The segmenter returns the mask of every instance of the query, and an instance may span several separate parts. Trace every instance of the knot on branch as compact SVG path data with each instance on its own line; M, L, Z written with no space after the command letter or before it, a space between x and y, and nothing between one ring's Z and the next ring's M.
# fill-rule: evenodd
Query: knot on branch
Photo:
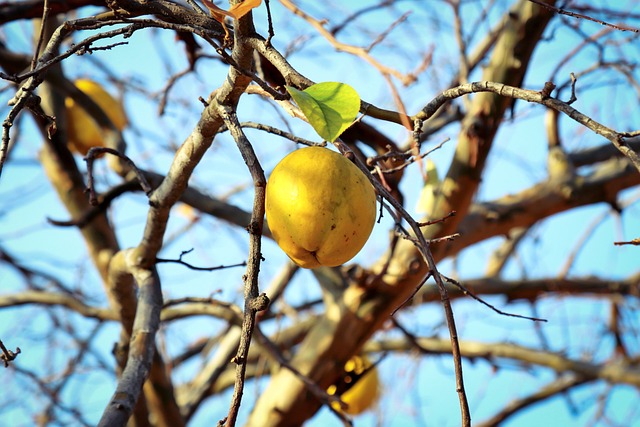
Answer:
M263 293L256 297L251 300L249 305L250 309L256 312L263 311L267 309L270 303L269 299L265 293Z
M555 84L551 82L546 82L543 88L540 92L541 95L543 100L550 98L551 96L552 91L556 88Z
M262 230L260 224L256 221L252 221L247 225L246 229L249 233L251 235L260 235Z

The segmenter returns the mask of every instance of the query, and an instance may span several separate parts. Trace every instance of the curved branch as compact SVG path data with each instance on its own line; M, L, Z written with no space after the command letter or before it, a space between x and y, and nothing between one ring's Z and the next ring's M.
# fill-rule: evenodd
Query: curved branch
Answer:
M444 103L464 95L480 92L488 92L512 98L540 104L561 112L565 114L574 120L610 141L624 155L630 160L640 173L640 157L627 143L625 134L616 131L601 124L580 112L566 103L557 99L548 97L544 92L522 89L510 85L488 81L481 81L466 84L444 91L430 102L418 113L410 119L415 120L425 120L432 116Z
M156 351L155 340L155 335L159 327L162 304L162 297L159 278L155 268L144 268L139 265L140 258L135 249L119 251L113 258L110 267L110 273L132 275L138 285L138 292L137 305L133 327L129 343L129 352L126 365L113 395L103 413L98 425L102 427L121 426L126 425L133 411L144 383L149 376Z
M25 305L37 305L62 306L86 317L101 320L119 320L115 311L111 309L94 307L85 304L72 295L40 291L26 291L14 294L4 295L0 296L0 309Z
M520 411L530 406L563 393L570 389L589 382L589 381L581 376L563 376L543 387L536 392L523 398L517 399L509 403L500 411L489 419L476 425L476 427L489 427L498 426L506 420L516 414Z

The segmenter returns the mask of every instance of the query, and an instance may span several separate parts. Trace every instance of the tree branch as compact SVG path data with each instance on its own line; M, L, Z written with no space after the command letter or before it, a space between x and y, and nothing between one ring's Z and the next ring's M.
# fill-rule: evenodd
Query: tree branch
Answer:
M513 344L499 343L490 343L462 340L459 345L463 357L473 359L486 359L494 362L504 359L515 360L527 365L532 365L548 368L559 373L572 372L586 380L602 380L617 384L627 384L640 388L640 371L630 362L615 360L599 364L580 360L573 360L556 353L547 352ZM413 347L414 343L405 339L369 342L365 347L366 352L405 351ZM451 351L451 344L449 340L436 338L416 338L416 342L425 350L434 354L448 355Z

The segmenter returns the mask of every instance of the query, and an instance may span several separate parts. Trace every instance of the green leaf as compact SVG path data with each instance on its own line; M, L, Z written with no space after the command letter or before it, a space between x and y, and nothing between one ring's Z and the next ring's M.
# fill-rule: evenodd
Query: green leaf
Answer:
M357 116L360 106L360 98L357 92L349 85L337 82L324 82L313 85L302 91L289 86L285 87L305 115L311 125L324 140L332 142L350 126Z

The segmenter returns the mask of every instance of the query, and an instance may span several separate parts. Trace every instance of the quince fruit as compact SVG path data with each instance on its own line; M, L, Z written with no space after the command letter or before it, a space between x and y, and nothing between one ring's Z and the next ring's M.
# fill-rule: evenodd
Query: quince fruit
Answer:
M352 415L358 415L370 408L378 400L380 392L380 383L377 368L371 366L371 362L364 356L353 356L345 365L345 374L338 384L329 387L327 391L331 395L339 394L342 401L348 405L343 411L347 414ZM340 406L337 402L333 402L332 407L337 410L341 410Z
M102 147L106 145L102 135L103 132L98 124L86 111L71 98L66 98L65 103L67 115L68 129L68 141L71 151L86 155L90 148L95 147ZM98 83L88 79L80 79L75 82L76 87L90 97L105 113L120 132L127 126L127 118L121 104L116 100Z
M321 266L338 266L352 259L364 246L373 228L377 215L375 190L365 175L350 161L339 153L320 147L309 147L294 151L281 160L274 169L267 184L265 205L267 221L276 242L295 263L304 268L313 268Z

